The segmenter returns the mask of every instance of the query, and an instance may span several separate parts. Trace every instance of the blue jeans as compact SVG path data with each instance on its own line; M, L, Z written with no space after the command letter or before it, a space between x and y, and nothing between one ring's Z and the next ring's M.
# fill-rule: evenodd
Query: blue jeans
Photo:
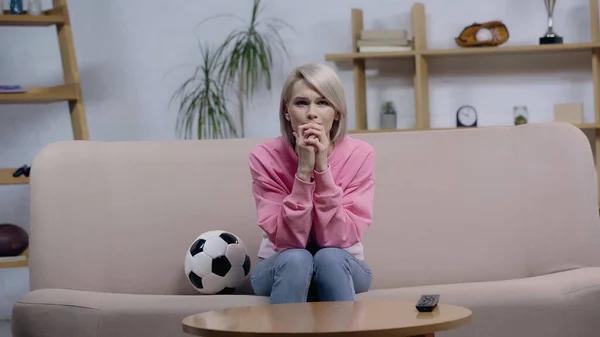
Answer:
M372 275L371 271L365 262L355 258L345 250L337 248L322 248L316 252L314 256L306 249L290 249L279 252L266 259L261 259L253 269L250 276L250 281L256 295L270 296L270 304L298 302L306 302L309 294L309 288L316 290L320 301L354 301L356 294L368 291L372 280Z

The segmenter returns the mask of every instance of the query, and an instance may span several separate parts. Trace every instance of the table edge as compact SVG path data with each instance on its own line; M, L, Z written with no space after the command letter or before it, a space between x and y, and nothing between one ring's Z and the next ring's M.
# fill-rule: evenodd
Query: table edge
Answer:
M442 322L436 324L420 326L374 330L344 331L320 332L268 332L232 331L208 329L189 326L184 323L185 318L198 314L188 315L181 320L182 330L191 335L206 337L256 337L273 336L292 337L317 335L323 337L346 335L353 337L367 337L375 335L383 337L403 335L407 336L416 335L423 335L455 329L465 325L471 322L473 313L471 309L465 307L449 304L442 305L456 307L466 310L469 314L464 317L452 321Z

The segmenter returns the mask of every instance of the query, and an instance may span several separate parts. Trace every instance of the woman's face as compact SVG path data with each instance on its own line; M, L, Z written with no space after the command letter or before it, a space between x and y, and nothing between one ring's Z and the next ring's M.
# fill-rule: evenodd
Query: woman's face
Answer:
M311 122L321 124L325 129L327 136L330 137L330 131L334 121L339 119L339 115L335 110L332 104L309 86L304 81L300 80L293 85L291 97L288 103L286 117L291 123L293 131L298 131L298 126Z

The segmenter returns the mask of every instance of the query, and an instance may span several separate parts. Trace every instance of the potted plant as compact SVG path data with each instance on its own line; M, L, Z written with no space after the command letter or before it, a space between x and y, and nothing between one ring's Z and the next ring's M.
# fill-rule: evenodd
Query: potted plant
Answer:
M528 122L528 110L526 106L515 106L513 109L514 120L514 124L516 125L520 125L525 124Z
M274 18L262 19L258 17L262 13L261 0L254 0L250 20L246 22L242 19L232 15L217 15L202 21L201 24L216 17L232 17L243 21L243 26L230 32L221 44L214 48L205 45L201 46L203 61L193 74L177 89L172 98L179 101L179 110L177 129L186 138L225 138L238 136L238 130L232 120L229 105L233 104L237 106L239 117L239 135L244 138L244 114L246 104L250 102L253 94L263 85L267 90L271 90L271 71L274 53L282 52L289 57L280 34L282 27L291 27L282 20ZM233 95L235 102L230 101Z
M387 101L382 105L381 124L381 129L396 129L397 127L397 117L396 110L395 110L393 102L389 101Z

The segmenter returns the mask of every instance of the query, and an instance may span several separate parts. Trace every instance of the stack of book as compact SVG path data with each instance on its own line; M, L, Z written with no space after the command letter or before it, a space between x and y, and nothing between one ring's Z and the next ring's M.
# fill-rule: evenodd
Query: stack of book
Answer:
M413 49L411 41L408 38L407 30L394 30L374 29L372 30L361 30L360 38L357 42L358 50L360 52L385 52L408 51Z
M27 90L19 85L0 85L0 93L22 93L27 92Z

